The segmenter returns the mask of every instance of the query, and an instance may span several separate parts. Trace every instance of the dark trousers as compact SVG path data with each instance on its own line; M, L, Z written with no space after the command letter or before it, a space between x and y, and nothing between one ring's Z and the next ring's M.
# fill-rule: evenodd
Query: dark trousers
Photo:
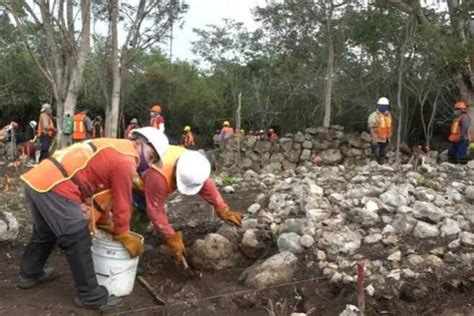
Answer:
M372 146L372 150L375 157L375 158L379 160L382 159L386 156L389 142L388 144L388 142L383 143L379 142Z
M46 134L41 134L39 138L40 144L40 155L39 160L40 162L48 157L50 145L51 145L51 137L50 137Z
M468 159L467 151L469 146L469 142L467 139L463 139L456 142L451 142L451 146L449 150L448 151L448 158L450 162L457 163L467 163Z
M37 193L27 186L26 196L32 207L33 227L33 233L30 241L25 249L20 268L22 277L31 278L37 278L42 275L44 266L56 244L65 253L72 275L79 298L84 305L102 305L107 303L108 293L105 287L98 285L93 265L91 250L91 240L86 221L82 222L78 221L77 214L68 214L68 212L81 212L79 204L66 200L58 200L58 196L53 193ZM64 212L65 216L50 216L60 211ZM48 204L51 209L46 208Z

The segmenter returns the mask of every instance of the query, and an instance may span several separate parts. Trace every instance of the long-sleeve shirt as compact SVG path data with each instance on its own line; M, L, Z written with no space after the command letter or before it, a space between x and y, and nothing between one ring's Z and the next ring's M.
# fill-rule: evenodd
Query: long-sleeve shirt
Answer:
M120 153L112 148L106 148L95 155L88 163L84 169L78 172L75 176L78 182L90 192L93 193L108 189L112 189L112 197L113 210L112 219L114 223L114 234L119 235L129 230L129 226L131 215L132 189L133 177L136 172L137 165L134 158ZM52 191L68 199L81 203L88 203L87 198L72 180L68 180L54 187Z
M157 128L158 129L164 133L165 131L165 121L163 116L159 115L157 115L157 116L151 119L151 127Z
M160 232L164 237L168 237L174 235L175 231L169 223L167 215L165 211L165 202L169 194L167 184L165 179L157 170L149 169L145 175L145 195L147 207L147 213L156 230ZM211 179L207 179L202 188L198 194L206 201L214 207L216 212L222 212L227 206L221 195L214 184Z

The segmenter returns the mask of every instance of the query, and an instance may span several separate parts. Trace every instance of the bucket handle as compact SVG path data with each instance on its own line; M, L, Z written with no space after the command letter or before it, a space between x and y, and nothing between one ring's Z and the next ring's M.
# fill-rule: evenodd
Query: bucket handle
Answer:
M121 271L117 272L113 272L111 268L110 272L110 277L114 277L115 276L126 272L133 269L135 267L131 266Z

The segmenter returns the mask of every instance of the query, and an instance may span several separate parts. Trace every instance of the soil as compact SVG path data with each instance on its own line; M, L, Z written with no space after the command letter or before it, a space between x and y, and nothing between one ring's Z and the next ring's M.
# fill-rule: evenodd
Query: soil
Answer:
M356 304L356 291L354 285L338 286L333 284L323 277L317 266L314 254L308 253L300 256L299 267L294 278L294 284L277 286L260 291L249 290L237 281L244 268L252 264L251 260L239 262L236 268L215 272L195 270L195 278L186 277L162 248L163 240L152 232L145 236L147 244L152 246L140 259L140 268L142 276L148 281L158 294L166 299L167 304L163 306L156 304L148 292L137 281L132 295L124 298L124 302L117 314L126 315L289 315L293 312L304 312L310 315L337 315L344 310L346 304ZM11 212L18 218L21 227L19 239L14 242L0 242L0 315L97 315L95 311L87 311L74 307L72 301L76 294L68 266L64 256L59 249L54 250L48 263L59 272L59 278L49 283L40 285L32 289L22 290L15 286L22 254L31 232L31 223L28 210L23 197L21 186L18 177L12 177L10 191L0 193L0 212L7 210ZM474 289L472 285L455 288L438 278L420 280L421 284L406 284L398 297L367 297L366 308L366 315L474 315ZM169 208L170 221L175 228L183 232L186 245L190 245L197 239L217 230L221 224L212 211L199 197L179 197L180 201ZM226 200L234 209L245 211L254 201L260 191L259 187L236 187L236 194L223 194ZM412 290L421 288L425 289L426 295L413 300ZM278 250L269 248L265 253L265 258Z

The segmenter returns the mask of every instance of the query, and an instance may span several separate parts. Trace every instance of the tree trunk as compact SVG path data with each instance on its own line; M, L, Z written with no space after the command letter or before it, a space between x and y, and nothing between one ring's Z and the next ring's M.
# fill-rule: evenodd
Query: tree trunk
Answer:
M400 49L398 76L397 103L398 112L397 133L396 156L396 163L400 165L400 149L402 129L403 110L402 101L403 74L404 70L405 56L406 51L414 29L411 22L413 16L409 16L407 22L404 41Z
M331 109L332 89L333 85L334 65L334 45L332 35L331 18L332 20L332 10L331 8L326 24L326 34L328 51L327 70L324 87L324 112L323 127L329 127L331 123Z
M106 127L105 132L107 137L117 137L120 104L121 82L121 78L119 61L118 50L118 0L113 0L112 3L111 21L112 25L111 37L112 47L111 61L112 73L112 88L110 100L111 104L106 107Z
M236 114L236 133L241 136L237 138L237 165L241 164L240 163L240 157L241 153L240 151L241 137L244 135L240 135L241 123L241 98L242 94L243 93L239 92L238 97L238 104Z

